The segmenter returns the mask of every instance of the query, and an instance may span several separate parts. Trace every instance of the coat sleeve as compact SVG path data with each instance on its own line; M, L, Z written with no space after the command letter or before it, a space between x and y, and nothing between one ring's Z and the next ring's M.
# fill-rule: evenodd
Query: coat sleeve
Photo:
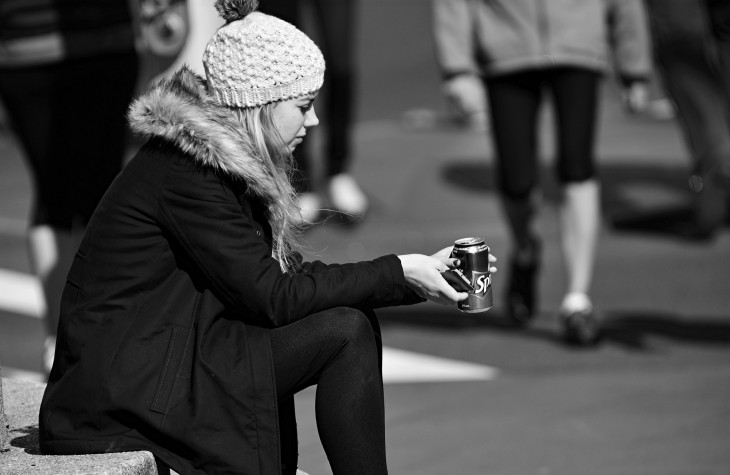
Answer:
M478 74L479 70L476 60L472 14L470 0L432 0L433 30L437 60L444 76L449 76L464 73Z
M241 318L252 324L268 327L282 326L324 309L340 306L373 308L404 303L407 289L399 259L395 255L381 257L371 261L333 266L314 273L285 274L281 270L278 261L271 257L271 251L263 236L260 224L242 207L231 184L216 175L198 170L191 173L189 168L186 173L173 174L169 177L160 196L160 221L173 240L193 261L214 293L230 307L240 310Z
M318 261L312 261L308 262L304 262L301 267L301 271L309 273L326 272L331 269L337 268L342 266L342 264L329 264ZM410 305L427 301L417 294L414 290L407 286L404 298L400 305Z
M614 66L619 77L624 84L639 80L648 80L652 70L652 56L649 23L645 5L642 0L606 0L609 31L609 39L612 49Z

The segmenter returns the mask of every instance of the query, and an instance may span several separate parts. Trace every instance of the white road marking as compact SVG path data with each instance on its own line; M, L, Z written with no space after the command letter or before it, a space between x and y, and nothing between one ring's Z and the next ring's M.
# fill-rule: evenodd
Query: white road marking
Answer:
M45 311L45 306L41 284L35 276L15 271L4 269L0 269L0 310L4 310L10 312L41 319Z
M392 348L384 347L383 352L383 378L385 383L442 382L476 380L491 380L497 376L498 370L494 367L406 351Z
M45 376L40 372L36 372L3 366L1 369L1 374L2 378L18 380L24 381L39 382L45 382Z

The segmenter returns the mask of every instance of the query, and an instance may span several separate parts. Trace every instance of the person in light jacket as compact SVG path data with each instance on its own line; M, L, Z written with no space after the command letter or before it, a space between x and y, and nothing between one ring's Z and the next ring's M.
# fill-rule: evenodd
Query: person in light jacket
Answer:
M132 129L150 138L110 187L92 217L68 275L63 296L56 357L40 409L40 446L43 454L74 454L150 450L163 468L170 467L180 474L291 474L297 471L297 443L293 394L316 383L316 413L321 440L335 474L386 474L381 337L374 308L431 300L450 305L468 296L453 289L440 274L456 264L446 248L432 256L417 254L383 256L370 261L344 264L304 262L297 250L295 229L290 225L298 212L289 177L293 151L318 122L313 103L323 81L325 64L319 48L293 25L256 11L256 0L217 0L216 7L226 22L209 41L204 55L205 79L184 67L150 89L132 105L129 114Z
M467 114L485 109L484 101L488 99L491 129L496 157L497 181L502 205L514 243L505 303L509 320L518 325L525 325L537 311L536 280L541 261L541 243L533 224L537 204L538 158L537 129L539 107L547 94L552 99L556 116L556 144L555 174L561 187L560 226L567 279L566 290L559 310L564 337L569 343L590 344L598 339L600 327L589 293L600 221L599 186L595 163L594 150L600 78L612 63L625 89L626 104L633 110L644 108L646 101L648 80L651 70L650 44L646 17L641 0L433 0L434 30L437 58L442 71L446 95Z

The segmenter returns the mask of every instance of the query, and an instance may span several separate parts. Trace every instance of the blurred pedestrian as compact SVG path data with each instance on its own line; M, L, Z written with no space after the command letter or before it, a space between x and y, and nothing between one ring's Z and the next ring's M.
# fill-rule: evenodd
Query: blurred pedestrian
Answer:
M0 0L0 95L31 172L35 194L28 238L32 267L42 284L45 303L46 340L43 361L44 369L49 372L53 358L61 295L67 273L83 230L100 198L122 166L125 149L125 112L130 102L137 79L138 59L129 0L69 0L62 2L25 2L14 0Z
M693 193L692 211L689 219L675 224L674 230L689 238L710 239L728 218L728 204L730 188L730 3L726 0L647 0L656 64L666 92L672 100L693 162L693 171L688 183Z
M314 223L321 215L322 210L328 206L334 211L342 213L346 218L357 221L364 218L369 206L368 198L351 173L352 157L352 133L355 108L356 64L357 12L358 0L267 0L261 3L261 11L278 17L306 31L308 26L312 27L320 40L323 54L327 63L326 79L322 94L324 113L322 117L325 131L322 153L313 152L310 143L296 152L299 176L295 183L299 196L299 203L305 223ZM317 174L316 155L321 155L321 176ZM313 19L310 25L305 18ZM306 11L312 13L308 18Z
M566 291L559 310L564 338L571 343L587 344L595 341L599 333L599 323L589 294L600 222L599 187L594 154L595 134L601 76L610 64L608 50L613 47L613 61L624 90L624 99L629 110L640 110L646 104L650 57L646 18L641 0L434 0L434 29L438 59L443 72L445 91L453 102L468 110L486 94L489 104L490 128L495 148L499 194L514 245L505 301L508 318L515 324L524 325L533 317L537 307L536 280L541 261L541 243L532 220L537 209L538 153L537 134L538 110L547 94L551 97L555 112L557 143L556 174L561 186L560 225L567 278Z
M374 308L431 300L452 305L468 296L451 288L440 273L457 265L448 247L433 255L388 255L369 261L342 265L302 261L297 244L295 195L290 180L293 152L318 121L313 104L324 79L325 63L319 48L301 31L278 18L255 11L256 0L217 0L216 7L227 23L210 40L203 56L205 80L184 66L132 104L130 118L133 129L149 139L120 173L94 212L70 271L63 299L58 350L40 411L40 442L43 453L54 454L148 450L179 473L229 474L233 473L294 474L297 466L297 439L293 397L299 390L317 384L316 415L319 433L334 474L385 474L386 469L381 335Z

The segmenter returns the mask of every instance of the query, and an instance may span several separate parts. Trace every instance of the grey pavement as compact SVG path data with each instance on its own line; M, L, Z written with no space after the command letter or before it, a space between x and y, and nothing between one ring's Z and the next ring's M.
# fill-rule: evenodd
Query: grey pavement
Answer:
M725 229L712 243L689 243L671 235L639 234L613 230L610 219L635 211L649 212L683 204L689 197L685 184L689 165L675 123L623 116L613 91L607 85L598 155L604 180L604 224L600 240L593 296L606 324L604 340L594 349L569 348L560 343L556 315L563 289L555 199L546 170L546 193L538 224L546 245L540 285L541 310L532 327L519 332L502 325L500 299L505 285L499 272L495 276L495 309L472 317L449 308L428 304L381 311L386 346L497 367L499 378L482 382L395 384L385 386L389 459L394 474L730 474L730 310L730 237ZM358 151L355 172L375 202L368 220L353 229L331 222L308 233L312 256L340 261L374 257L384 253L432 252L463 236L483 236L503 263L507 261L508 240L491 185L492 153L482 133L445 127L413 131L397 120L364 122L358 129ZM314 392L300 396L300 433L304 433L301 465L314 473L328 473L312 416ZM550 149L546 133L544 163L549 169Z
M503 269L494 276L495 308L484 314L467 316L454 308L428 304L382 310L381 317L386 347L498 368L497 378L489 380L386 384L386 425L390 470L392 474L615 475L730 474L730 234L726 228L710 243L687 242L672 235L629 232L611 227L612 218L639 212L649 213L684 204L690 198L686 183L690 164L676 122L624 115L610 79L605 85L598 144L600 171L603 181L603 222L592 295L607 327L602 342L591 350L562 345L555 313L563 292L555 186L550 173L552 116L544 114L542 134L544 194L538 227L545 243L540 285L540 313L528 329L514 330L502 324ZM333 218L307 232L307 256L333 262L367 259L387 253L433 252L464 236L484 236L506 270L509 242L494 191L492 150L484 132L462 129L447 121L428 33L428 8L416 0L363 1L361 36L361 70L353 172L373 201L366 221L350 227ZM29 272L23 233L31 198L27 172L7 132L0 139L0 269ZM41 321L0 309L0 362L22 370L38 371ZM331 474L315 429L313 389L298 395L301 468L313 475Z
M4 378L1 382L3 392L0 395L0 406L8 415L9 434L7 446L0 445L0 475L129 475L158 475L153 454L145 451L65 456L55 456L41 455L39 450L38 411L46 384Z

